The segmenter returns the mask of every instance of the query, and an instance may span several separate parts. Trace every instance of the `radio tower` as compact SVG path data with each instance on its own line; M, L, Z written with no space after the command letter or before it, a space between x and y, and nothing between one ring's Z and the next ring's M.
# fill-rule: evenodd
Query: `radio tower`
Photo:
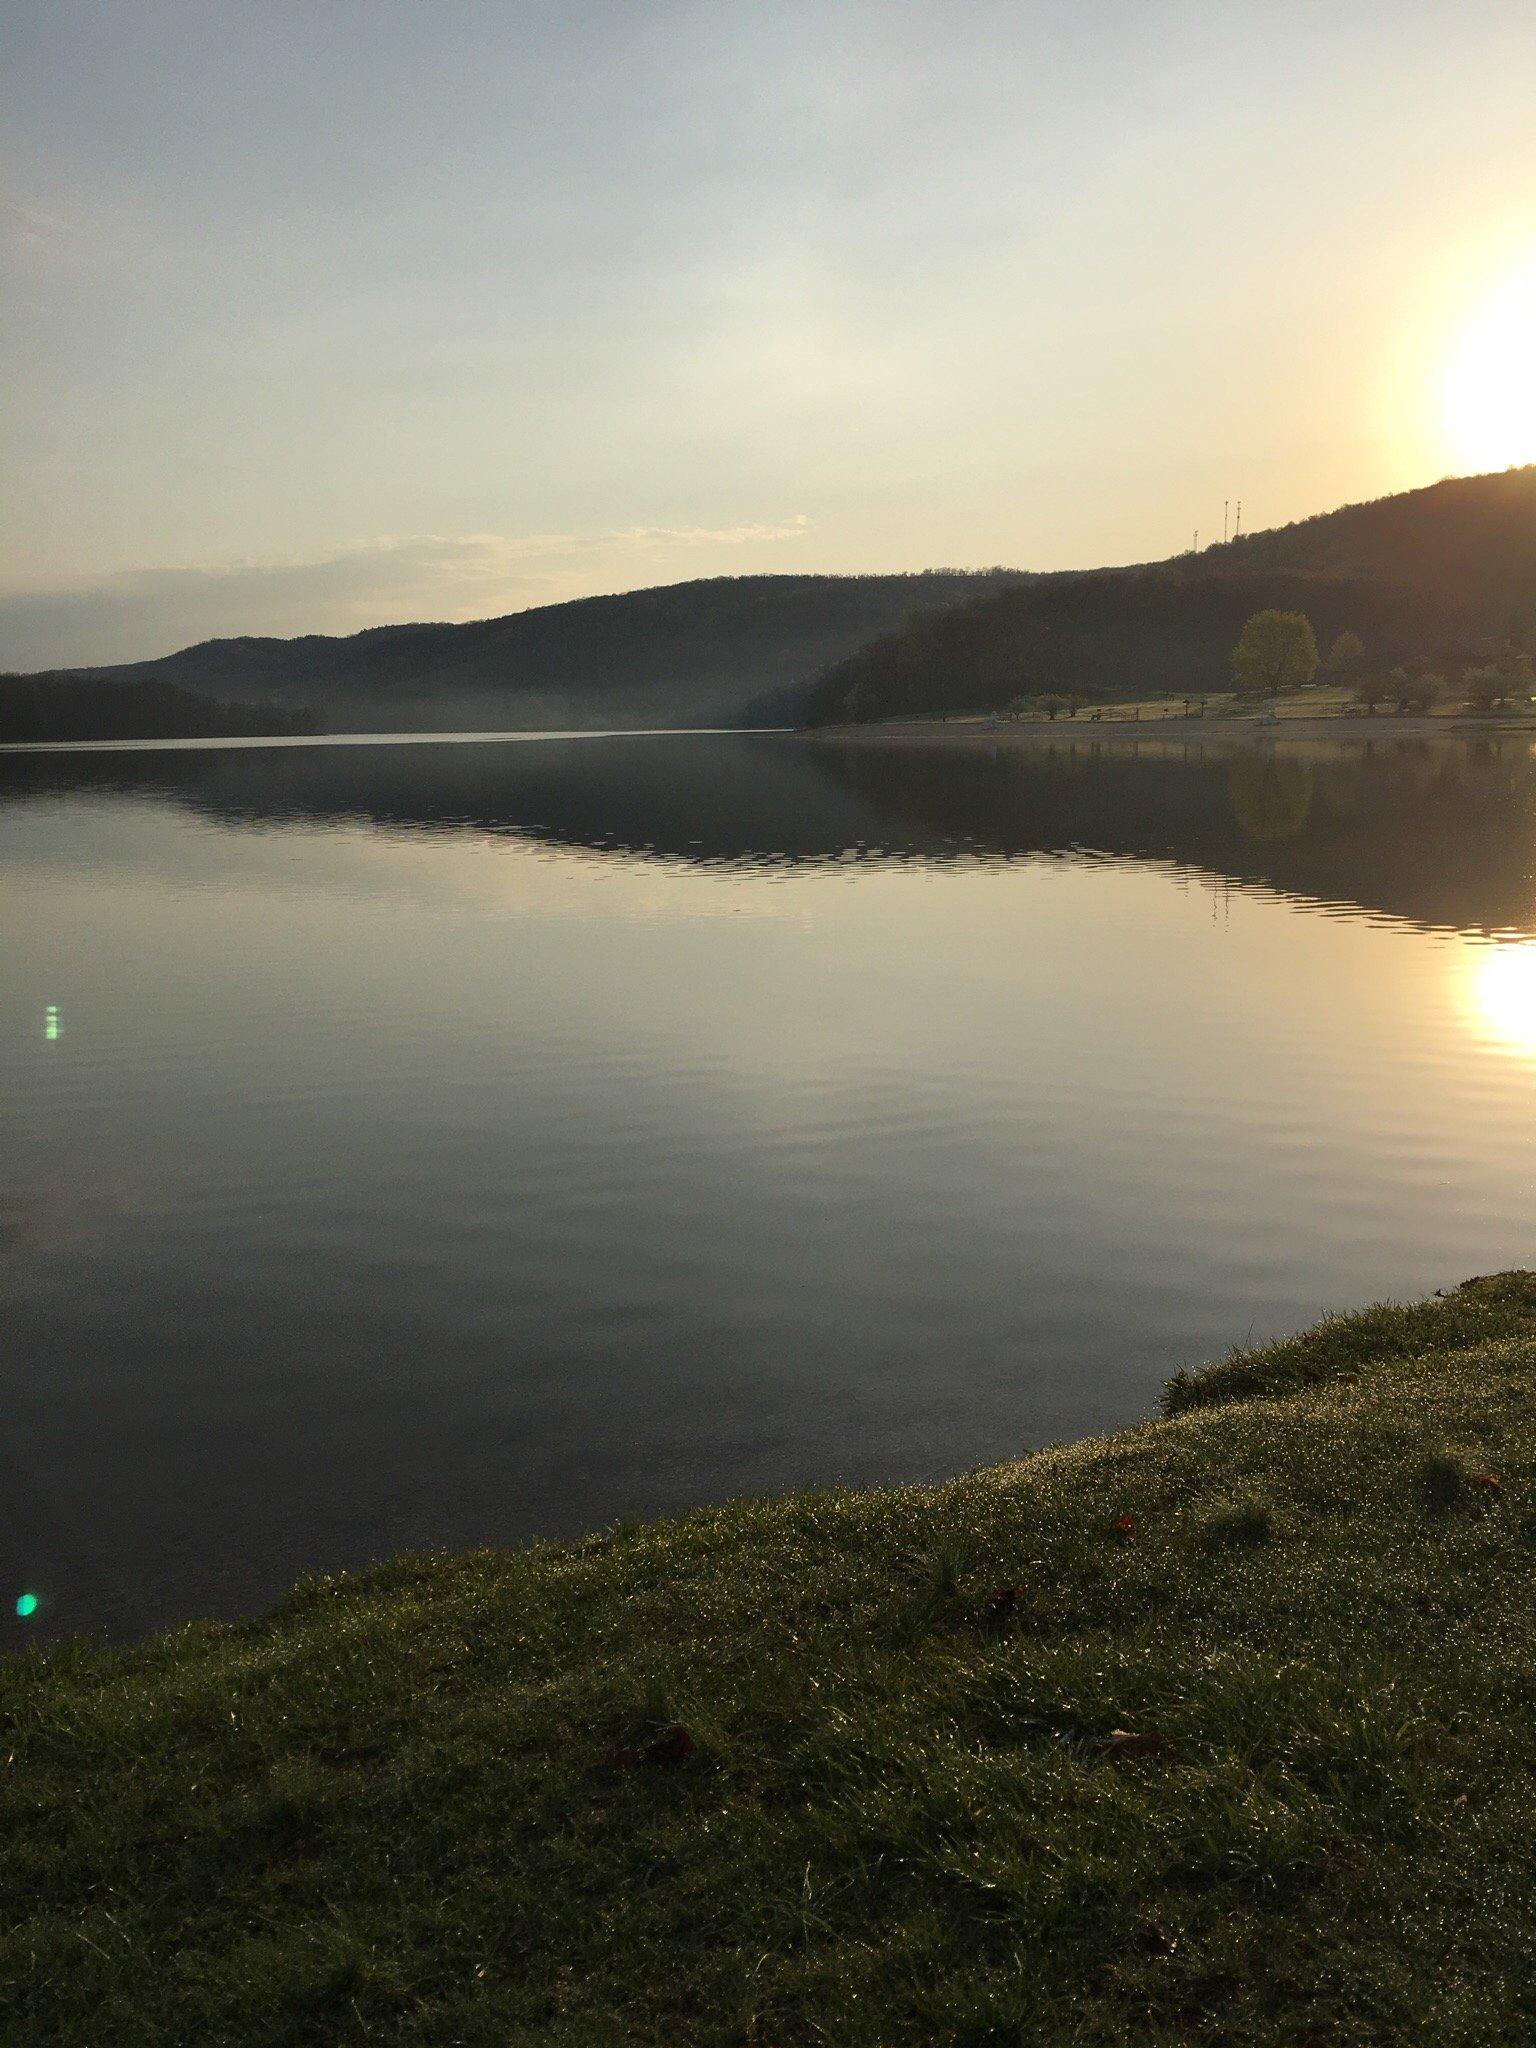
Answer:
M1242 504L1240 500L1236 503L1236 515L1233 539L1240 537L1241 525Z
M1229 538L1230 508L1230 500L1224 500L1223 513L1223 545L1227 545Z

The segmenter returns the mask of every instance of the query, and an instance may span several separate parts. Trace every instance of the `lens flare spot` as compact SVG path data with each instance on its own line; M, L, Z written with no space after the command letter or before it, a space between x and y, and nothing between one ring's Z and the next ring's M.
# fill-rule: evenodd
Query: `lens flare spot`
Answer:
M19 1619L28 1619L36 1613L40 1604L38 1594L31 1592L24 1592L15 1601L15 1611Z

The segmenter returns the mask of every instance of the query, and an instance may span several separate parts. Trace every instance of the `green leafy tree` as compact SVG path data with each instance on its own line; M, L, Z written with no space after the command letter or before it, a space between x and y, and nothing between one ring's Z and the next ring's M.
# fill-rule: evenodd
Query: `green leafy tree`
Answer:
M1356 686L1355 697L1370 715L1374 715L1379 705L1397 693L1398 686L1396 679L1403 671L1397 671L1392 676L1372 671L1364 675Z
M1236 691L1243 696L1271 695L1308 684L1318 672L1319 658L1313 629L1305 614L1266 609L1249 617L1232 655L1232 670Z

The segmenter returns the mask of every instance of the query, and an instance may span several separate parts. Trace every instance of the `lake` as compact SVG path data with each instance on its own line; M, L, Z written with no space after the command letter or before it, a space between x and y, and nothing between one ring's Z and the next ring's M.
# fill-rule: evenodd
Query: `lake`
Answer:
M934 1477L1150 1414L1170 1370L1383 1295L1413 1296L1504 1265L1536 1263L1536 765L1524 743L1400 742L1240 754L1207 746L841 744L790 736L682 736L131 749L0 756L0 1379L7 1429L0 1539L6 1637L145 1628L261 1608L305 1570L355 1568L401 1548L517 1543L765 1489Z

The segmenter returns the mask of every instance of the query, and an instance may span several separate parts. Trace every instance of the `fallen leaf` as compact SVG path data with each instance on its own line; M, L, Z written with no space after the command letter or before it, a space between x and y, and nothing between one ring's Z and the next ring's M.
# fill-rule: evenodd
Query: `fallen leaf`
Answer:
M1129 1513L1121 1513L1114 1518L1110 1526L1116 1537L1122 1541L1129 1541L1136 1534L1136 1524L1134 1519Z
M642 1761L646 1763L669 1765L683 1762L694 1754L695 1745L687 1729L680 1725L675 1725L665 1731L642 1752Z
M996 1621L1006 1620L1027 1597L1027 1589L1020 1585L997 1587L990 1595L987 1604L987 1612L990 1618Z
M1172 1746L1167 1739L1155 1730L1138 1732L1116 1729L1105 1735L1089 1739L1085 1746L1089 1753L1100 1756L1133 1758L1167 1754Z
M1500 1490L1500 1481L1496 1475L1484 1472L1471 1475L1471 1484L1483 1490L1496 1492Z

